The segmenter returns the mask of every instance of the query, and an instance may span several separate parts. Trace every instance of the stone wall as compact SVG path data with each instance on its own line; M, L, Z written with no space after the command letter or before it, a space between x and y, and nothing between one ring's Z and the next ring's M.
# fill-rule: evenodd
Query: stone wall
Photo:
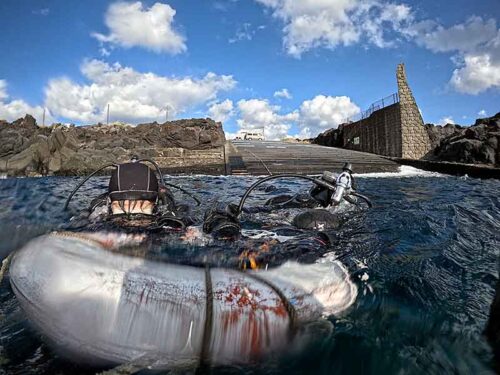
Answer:
M331 129L318 136L312 143L330 146L340 147L394 157L413 159L419 159L426 155L431 149L431 143L416 102L407 82L404 65L400 64L397 68L397 78L399 102L379 109L370 114L367 118L354 122L340 125L339 129Z
M350 149L378 154L382 155L398 157L401 155L402 146L401 129L399 125L401 122L401 114L399 102L374 112L367 118L354 123L348 124L342 126L343 137L343 147Z
M401 157L409 159L419 159L426 155L431 149L431 143L421 115L415 100L407 82L404 64L399 64L397 70L397 74L398 92L400 100L401 122L401 130L402 146Z

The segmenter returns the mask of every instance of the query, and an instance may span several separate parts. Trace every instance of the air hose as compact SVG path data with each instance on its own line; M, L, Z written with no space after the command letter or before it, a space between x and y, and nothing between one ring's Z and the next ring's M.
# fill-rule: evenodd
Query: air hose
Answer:
M157 172L160 180L163 184L177 189L184 193L193 199L197 204L197 206L201 205L201 200L188 191L174 184L165 182L163 175L160 168L156 162L151 159L143 158L144 159L139 159L135 162L147 162L153 165ZM72 198L76 192L80 189L82 185L99 172L107 168L112 167L117 168L118 164L109 164L102 167L96 170L86 177L83 181L78 184L68 197L63 208L64 211L67 210L69 204Z
M244 205L248 197L253 190L263 183L274 179L285 178L295 178L307 180L312 182L318 185L325 187L329 189L335 189L334 185L328 183L324 181L317 178L310 177L297 174L278 174L280 175L275 175L267 177L261 179L256 182L249 187L241 199L238 208L236 215L238 216L242 213Z
M75 187L75 189L71 192L66 201L63 208L63 211L67 210L69 204L71 200L75 193L79 190L82 185L99 172L107 168L112 167L117 168L117 164L108 164L96 170L89 175Z
M371 207L372 209L373 205L370 199L367 197L361 194L354 192L350 193L350 195L363 199L368 205L370 209Z
M331 190L335 190L335 185L329 183L325 181L320 179L302 175L294 174L280 174L263 178L259 180L250 186L245 193L241 199L238 208L236 215L238 216L242 213L244 205L248 197L253 190L263 183L274 179L285 178L295 178L307 180L312 182L320 186L325 187ZM352 191L349 195L344 197L349 203L356 204L356 202L349 196L354 196L362 199L367 202L368 206L371 208L373 205L369 198L361 194Z
M175 188L184 193L188 196L192 198L197 204L197 206L201 206L201 201L194 195L188 191L174 184L165 182L160 168L156 162L151 159L145 158L141 159L140 159L136 162L148 162L152 164L155 168L159 176L160 181L165 185L168 186Z

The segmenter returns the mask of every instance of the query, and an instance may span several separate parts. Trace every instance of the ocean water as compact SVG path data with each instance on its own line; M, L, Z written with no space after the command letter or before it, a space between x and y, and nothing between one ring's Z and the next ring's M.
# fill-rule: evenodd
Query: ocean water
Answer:
M374 206L371 210L360 210L347 206L342 207L339 214L345 222L339 229L331 232L334 243L329 249L342 261L360 291L355 302L342 316L331 316L317 323L315 339L301 351L246 366L213 368L213 373L280 374L447 374L494 373L495 363L491 349L483 335L498 279L498 258L500 251L500 181L445 176L404 167L400 173L372 174L357 177L359 191L372 199ZM80 208L86 207L92 198L107 189L107 177L97 177L90 180L72 202L68 212L62 212L64 200L80 178L47 177L43 178L0 179L0 255L2 259L31 239L41 234L74 226ZM99 370L74 364L58 357L29 324L6 280L0 286L0 374L92 374ZM203 200L202 207L194 208L193 215L201 219L206 208L214 201L238 203L239 198L256 177L243 177L180 176L168 177L170 181L198 194ZM284 239L273 228L286 226L299 209L244 215L245 246L270 238ZM262 189L253 194L247 206L260 206L272 195L308 191L308 182L288 181L274 184L278 188L267 192ZM210 245L210 251L220 254L239 252L241 241L234 244ZM191 250L203 254L205 247L198 245ZM189 202L189 198L177 193L175 198ZM175 256L166 249L167 261ZM286 254L280 254L278 262L286 260Z

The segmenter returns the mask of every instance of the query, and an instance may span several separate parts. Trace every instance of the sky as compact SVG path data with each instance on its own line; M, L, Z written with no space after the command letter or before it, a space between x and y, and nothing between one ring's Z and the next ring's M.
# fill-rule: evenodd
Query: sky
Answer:
M455 123L466 125L473 124L476 118L490 116L500 111L500 0L430 0L414 1L384 0L177 0L132 2L93 0L1 0L0 5L0 51L0 119L12 121L30 112L41 125L44 111L46 124L54 122L81 124L106 122L108 104L111 122L136 123L208 116L222 123L229 138L241 130L264 128L267 139L281 139L287 136L311 137L354 117L374 102L397 91L395 72L398 63L405 63L408 79L425 121L436 124Z

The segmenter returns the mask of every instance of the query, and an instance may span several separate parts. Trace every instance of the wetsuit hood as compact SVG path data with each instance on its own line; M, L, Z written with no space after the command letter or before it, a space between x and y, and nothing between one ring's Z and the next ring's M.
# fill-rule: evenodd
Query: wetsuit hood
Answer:
M146 165L138 162L119 164L112 173L109 184L108 190L111 201L126 200L141 200L156 201L158 197L158 193L159 187L158 180L153 170Z

